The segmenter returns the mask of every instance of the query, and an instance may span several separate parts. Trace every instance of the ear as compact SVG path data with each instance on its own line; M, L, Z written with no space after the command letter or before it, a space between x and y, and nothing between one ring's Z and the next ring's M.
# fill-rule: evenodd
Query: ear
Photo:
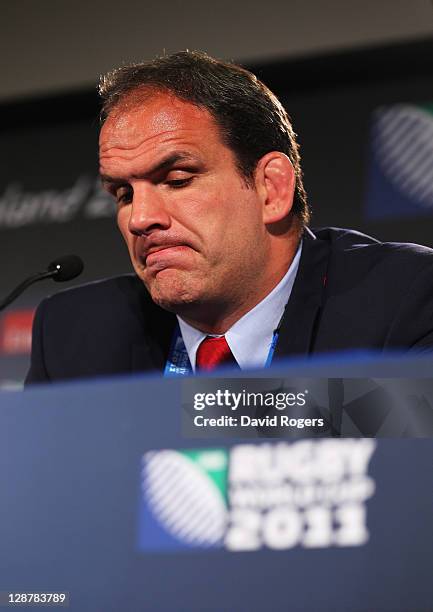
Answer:
M259 161L256 168L255 178L257 191L262 194L263 208L263 220L264 224L269 224L276 223L287 217L292 209L295 187L295 175L293 167L288 156L281 152L276 151L265 154Z

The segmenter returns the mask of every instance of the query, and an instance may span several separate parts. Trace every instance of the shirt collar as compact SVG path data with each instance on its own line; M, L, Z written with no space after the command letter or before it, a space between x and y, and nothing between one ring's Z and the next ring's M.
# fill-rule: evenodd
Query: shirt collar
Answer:
M302 249L302 240L286 274L274 289L260 302L233 325L225 334L226 340L235 358L241 369L254 368L263 368L266 364L275 330L278 326L283 315L285 307L290 297L297 272ZM177 316L182 336L193 370L195 371L196 352L203 339L209 335L193 327L184 321L181 317Z

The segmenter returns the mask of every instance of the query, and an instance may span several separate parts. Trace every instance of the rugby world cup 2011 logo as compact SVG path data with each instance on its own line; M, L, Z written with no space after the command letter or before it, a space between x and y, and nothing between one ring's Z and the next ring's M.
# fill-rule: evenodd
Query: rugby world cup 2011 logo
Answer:
M216 448L181 450L165 449L146 453L143 458L141 471L138 545L141 551L165 551L203 549L222 549L232 551L252 551L264 548L281 550L301 546L307 548L358 546L365 544L369 538L366 501L374 494L375 484L368 472L369 463L375 449L375 441L366 439L353 440L303 440L290 443L284 442L236 445L229 448Z
M368 180L365 207L366 217L373 220L390 217L412 217L433 214L433 103L422 105L401 104L380 108L374 112L371 133Z

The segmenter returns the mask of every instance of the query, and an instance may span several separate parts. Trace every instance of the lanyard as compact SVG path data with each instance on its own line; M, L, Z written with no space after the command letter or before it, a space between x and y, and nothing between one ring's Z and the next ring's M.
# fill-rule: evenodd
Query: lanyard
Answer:
M267 359L264 368L269 368L271 364L275 351L278 340L279 334L279 328L275 329L277 330L274 330L271 344Z
M165 366L164 373L165 377L183 376L192 375L193 371L185 345L180 330L178 322L174 331L167 361Z
M172 377L193 375L194 374L185 345L180 331L179 324L177 324L173 335L168 358L165 365L164 374L165 377ZM273 358L279 335L280 324L273 333L272 341L266 362L264 367L266 368L270 367Z

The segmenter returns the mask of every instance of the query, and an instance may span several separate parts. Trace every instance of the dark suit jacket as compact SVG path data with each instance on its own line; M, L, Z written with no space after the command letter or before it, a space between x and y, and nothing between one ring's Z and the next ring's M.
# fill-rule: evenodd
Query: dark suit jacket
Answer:
M396 243L382 243L358 232L326 227L313 233L306 229L299 268L290 299L287 305L274 358L356 349L433 351L433 250L416 245ZM134 275L126 275L65 290L41 302L34 323L31 365L26 382L40 382L153 370L162 372L168 353L176 318L154 304L141 281Z

